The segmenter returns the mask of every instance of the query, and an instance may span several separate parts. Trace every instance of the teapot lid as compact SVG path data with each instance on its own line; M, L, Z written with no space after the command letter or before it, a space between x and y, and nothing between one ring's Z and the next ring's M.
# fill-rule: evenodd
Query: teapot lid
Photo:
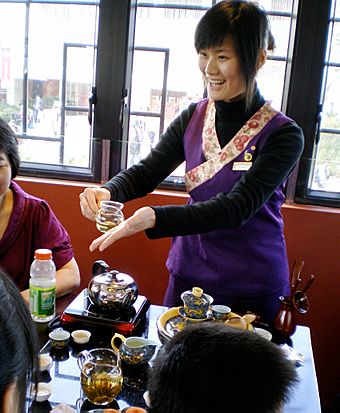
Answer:
M96 283L102 284L120 289L128 286L134 283L134 279L129 275L118 271L116 270L112 270L108 272L107 272L97 275L93 278Z

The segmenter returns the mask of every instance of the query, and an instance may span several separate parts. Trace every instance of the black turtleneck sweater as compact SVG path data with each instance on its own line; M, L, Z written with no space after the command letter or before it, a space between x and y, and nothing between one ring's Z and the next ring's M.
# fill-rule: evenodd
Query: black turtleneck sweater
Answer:
M303 132L294 122L280 127L270 135L249 170L243 173L240 179L229 193L220 193L207 201L188 205L152 206L156 214L156 226L146 231L148 238L157 238L207 232L213 230L241 226L259 210L291 172L303 150ZM177 117L161 137L159 142L149 155L139 163L119 173L103 186L110 190L112 199L123 202L142 197L151 192L185 160L183 144L184 133L196 106L192 104ZM222 148L226 145L253 114L266 102L257 89L251 109L246 113L245 108L245 101L232 102L216 101L216 130L219 141Z

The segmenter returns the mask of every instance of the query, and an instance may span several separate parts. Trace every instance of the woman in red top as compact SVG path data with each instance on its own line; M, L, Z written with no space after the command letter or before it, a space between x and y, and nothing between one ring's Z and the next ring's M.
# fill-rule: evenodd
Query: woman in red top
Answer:
M20 162L18 147L15 135L11 129L4 121L0 119L0 265L12 278L20 290L25 302L29 301L29 282L30 266L34 258L34 251L39 248L47 248L52 250L53 257L57 270L56 276L57 284L57 296L63 295L77 288L80 283L80 277L79 270L70 241L69 237L65 229L56 217L47 202L26 193L13 180L17 175Z

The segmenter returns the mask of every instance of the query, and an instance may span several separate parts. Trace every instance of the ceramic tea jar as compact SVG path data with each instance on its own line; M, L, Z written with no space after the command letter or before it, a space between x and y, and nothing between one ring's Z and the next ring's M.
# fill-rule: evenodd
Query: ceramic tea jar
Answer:
M207 317L208 312L209 308L213 301L213 299L210 295L204 294L202 289L198 287L194 287L190 292L190 290L186 291L181 294L181 298L184 304L183 308L185 316L189 318L198 319L203 319Z
M275 317L274 322L274 328L277 335L281 338L285 340L289 339L290 336L293 335L296 329L296 321L295 308L291 297L287 296L279 297L281 304L279 309Z

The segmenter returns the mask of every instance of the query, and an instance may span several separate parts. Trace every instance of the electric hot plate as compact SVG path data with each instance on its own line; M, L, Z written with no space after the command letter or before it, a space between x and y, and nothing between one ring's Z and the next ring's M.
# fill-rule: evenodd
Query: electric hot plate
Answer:
M136 301L130 309L126 311L113 311L103 310L94 305L88 294L88 290L84 289L64 311L61 315L60 320L62 324L76 324L85 327L93 327L95 328L104 326L109 329L126 335L133 333L139 325L141 325L146 318L146 312L150 306L150 302L146 297L139 295Z

